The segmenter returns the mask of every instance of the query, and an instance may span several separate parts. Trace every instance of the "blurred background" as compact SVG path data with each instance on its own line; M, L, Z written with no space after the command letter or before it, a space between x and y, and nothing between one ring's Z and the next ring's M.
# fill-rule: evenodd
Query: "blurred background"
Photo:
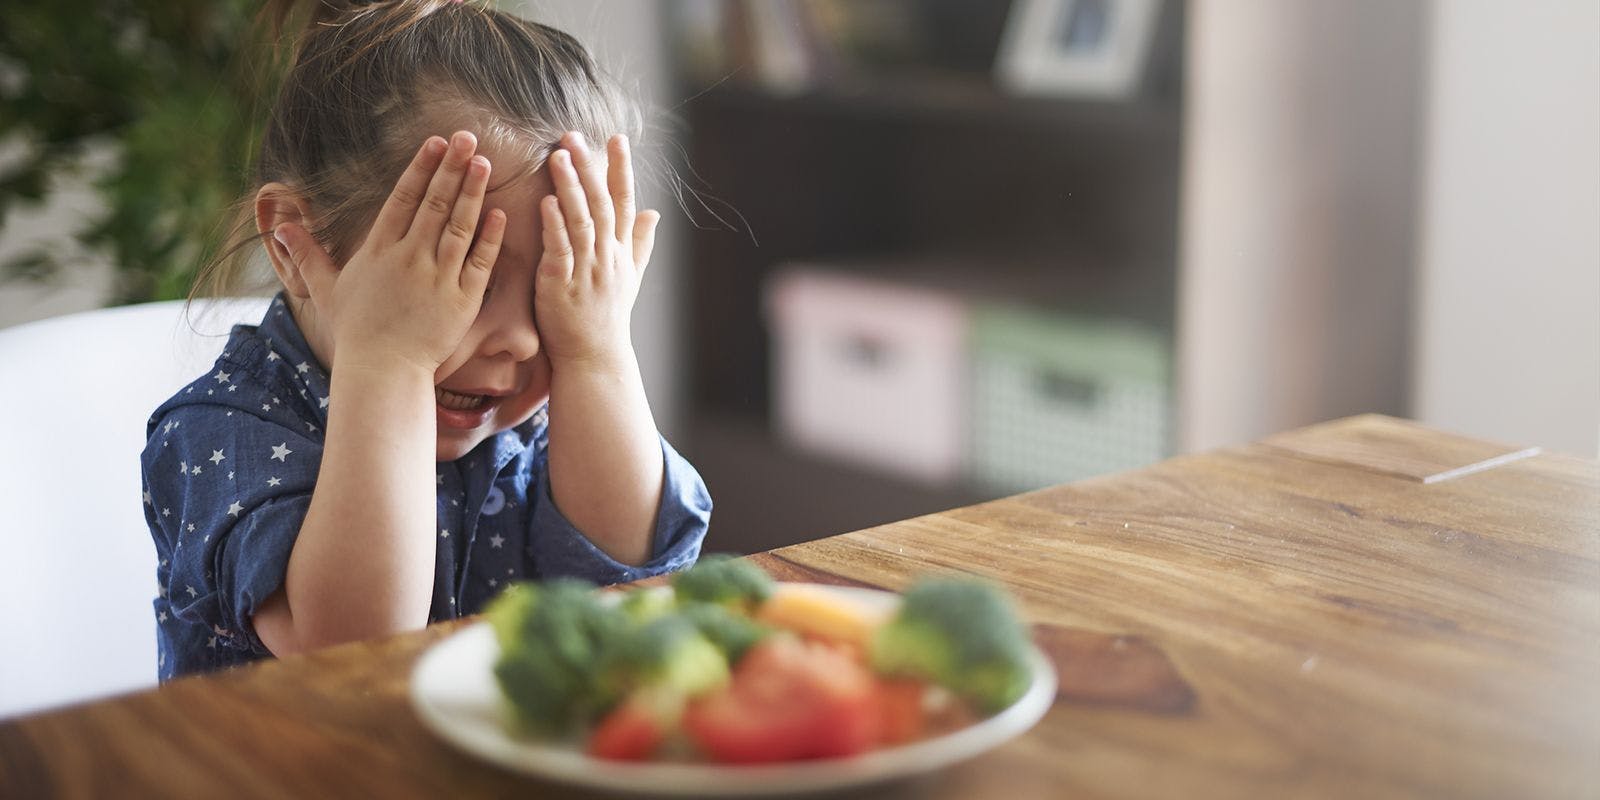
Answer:
M659 166L643 189L665 217L656 259L636 310L634 333L660 427L703 472L718 506L708 549L755 551L1257 438L1287 428L1365 411L1393 414L1482 438L1600 457L1600 5L1588 0L1357 0L1338 4L1304 0L872 0L568 0L499 4L573 33L641 95L653 125L643 147ZM211 216L243 186L255 83L226 70L250 3L110 4L99 18L68 5L6 4L0 58L1 328L111 304L178 297L208 244Z

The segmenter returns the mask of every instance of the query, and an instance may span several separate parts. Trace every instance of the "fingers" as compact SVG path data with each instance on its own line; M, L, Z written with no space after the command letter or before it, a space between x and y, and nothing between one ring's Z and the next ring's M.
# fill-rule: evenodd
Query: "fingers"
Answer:
M492 209L485 218L478 240L466 260L461 273L460 286L466 295L480 303L499 252L507 225L506 213L500 209Z
M569 150L558 149L549 157L552 164L551 175L560 214L564 217L566 235L570 249L578 253L594 253L596 235L595 222L591 215L584 191L574 164L574 156Z
M451 137L448 150L427 185L426 191L405 236L419 235L425 243L438 240L454 208L467 172L467 168L477 146L476 136L466 131L458 131Z
M405 235L427 190L430 181L448 148L448 143L440 137L430 136L421 146L391 192L374 223L371 236L381 235L380 242L396 242Z
M652 253L655 242L655 235L660 218L660 214L653 210L646 210L638 214L632 233L633 251L635 268L642 273L647 266Z
M330 297L333 285L340 271L318 242L300 225L293 223L282 223L273 230L274 237L283 247L312 298L320 304L323 298Z
M439 266L447 271L459 268L465 258L476 231L491 169L490 163L483 155L473 155L469 161L463 182L452 211L439 240L436 254Z
M562 203L556 196L546 196L539 202L542 225L543 255L536 274L540 280L563 284L571 280L574 269L575 254L562 209Z
M595 252L599 266L607 268L612 267L615 244L617 238L615 212L605 176L607 166L602 155L592 151L582 135L576 132L572 132L565 136L573 161L595 230ZM583 243L578 241L578 252L583 253Z
M625 135L617 134L608 141L608 187L616 211L614 237L620 241L628 241L630 236L634 234L636 203L630 142ZM636 259L635 266L643 266Z

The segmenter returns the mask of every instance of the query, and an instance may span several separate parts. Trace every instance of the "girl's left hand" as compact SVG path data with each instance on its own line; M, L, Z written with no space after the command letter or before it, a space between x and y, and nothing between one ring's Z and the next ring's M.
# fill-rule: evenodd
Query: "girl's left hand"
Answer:
M627 363L632 359L629 321L642 276L651 254L660 215L653 210L636 211L630 148L626 136L612 136L605 155L594 153L579 133L570 132L547 161L555 195L544 197L539 206L543 227L543 255L538 267L534 301L536 322L553 371L572 364L593 363L601 365Z

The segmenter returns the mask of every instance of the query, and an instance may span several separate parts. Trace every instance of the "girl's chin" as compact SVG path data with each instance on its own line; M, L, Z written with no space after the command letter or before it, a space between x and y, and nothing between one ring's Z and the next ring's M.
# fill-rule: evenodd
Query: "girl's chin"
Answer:
M468 434L464 435L459 433L449 434L442 432L436 438L436 461L442 463L456 460L463 457L485 439L487 435Z

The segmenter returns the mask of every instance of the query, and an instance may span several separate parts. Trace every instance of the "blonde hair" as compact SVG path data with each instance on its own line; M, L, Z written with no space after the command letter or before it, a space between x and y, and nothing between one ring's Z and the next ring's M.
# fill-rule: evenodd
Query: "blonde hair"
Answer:
M643 131L638 108L574 38L563 32L493 8L448 0L394 0L372 3L312 0L307 11L304 0L269 0L259 19L277 40L297 18L305 28L290 50L292 61L273 103L255 162L254 187L278 181L296 190L312 208L311 233L338 264L348 260L419 145L428 136L467 127L500 152L520 155L520 169L496 167L494 188L542 167L563 132L578 131L593 143L619 132L638 140ZM189 298L226 296L246 290L244 274L250 257L266 234L255 230L254 191L235 202L230 241L200 269ZM429 123L448 125L435 131Z

